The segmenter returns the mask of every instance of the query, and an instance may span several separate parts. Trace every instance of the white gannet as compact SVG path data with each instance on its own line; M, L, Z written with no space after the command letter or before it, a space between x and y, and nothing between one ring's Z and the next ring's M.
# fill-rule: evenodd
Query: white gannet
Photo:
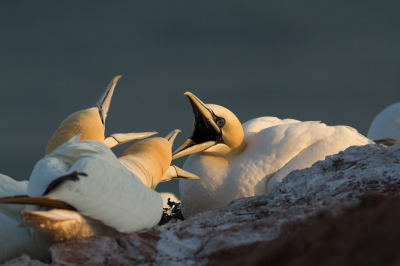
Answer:
M44 209L28 210L22 210L22 226L30 227L33 231L39 246L44 252L51 244L78 237L84 237L94 235L105 235L118 238L125 234L150 229L160 221L163 210L163 204L161 196L153 189L158 183L176 178L198 179L198 177L175 166L170 165L172 157L172 143L179 130L175 130L165 138L152 138L140 141L134 144L118 159L104 143L91 140L79 141L81 136L77 135L48 154L35 165L28 187L28 197L2 198L0 202L6 203L32 204L54 208L49 210ZM43 186L43 180L47 182L47 187L35 186L35 182L40 182Z
M79 133L81 134L81 140L96 140L104 142L108 147L112 147L121 144L138 139L148 137L158 132L141 132L119 133L105 136L105 122L109 110L112 97L117 83L121 76L119 75L112 80L96 103L94 107L76 112L68 116L54 133L47 145L46 154L51 152L63 143L67 141L73 136ZM17 236L5 242L8 245L0 248L0 261L5 259L12 258L14 253L20 251L15 247L22 246L26 246L25 251L35 258L41 257L42 253L36 246L28 228L22 229L17 227L21 222L20 212L26 207L23 205L7 204L0 204L0 222L2 225L0 229L0 240L7 239L14 235ZM19 182L7 176L0 174L0 198L18 195L23 195L27 193L28 181L23 181ZM40 190L46 182L36 182L35 184ZM32 245L32 248L27 248Z
M210 104L205 104L189 91L184 94L189 98L195 116L192 136L181 145L173 154L173 159L190 154L183 167L186 170L199 176L200 180L193 182L180 181L181 210L184 217L207 210L219 209L227 205L233 200L238 198L264 194L275 184L281 181L291 170L307 168L317 161L343 150L352 145L363 145L374 142L359 134L354 128L346 126L328 126L322 123L313 121L303 122L291 119L280 120L274 117L262 117L251 120L242 125L236 116L229 110L221 106Z
M374 140L378 143L382 143L388 145L392 145L396 143L400 140L400 102L391 105L387 107L376 116L371 124L368 132L367 137Z
M81 133L81 140L95 140L103 142L110 148L130 141L148 137L157 133L158 132L142 132L120 133L112 134L108 136L105 136L105 123L108 113L115 88L118 81L122 76L117 76L111 81L102 95L96 103L94 107L78 111L70 115L65 119L62 122L58 129L54 133L47 145L46 150L46 154L51 153L56 148L76 135Z

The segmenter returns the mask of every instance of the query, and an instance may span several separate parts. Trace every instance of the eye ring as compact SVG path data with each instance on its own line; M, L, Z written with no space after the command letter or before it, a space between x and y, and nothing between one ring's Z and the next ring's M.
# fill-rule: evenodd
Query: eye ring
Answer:
M217 118L216 123L221 129L225 124L226 122L224 118Z

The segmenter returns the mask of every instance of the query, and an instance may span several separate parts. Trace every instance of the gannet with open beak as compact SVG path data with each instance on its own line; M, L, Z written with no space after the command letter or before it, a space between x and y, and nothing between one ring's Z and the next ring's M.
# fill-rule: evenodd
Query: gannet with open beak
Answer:
M125 234L150 229L160 221L163 210L162 198L153 188L160 182L178 178L198 179L198 177L190 173L170 164L172 157L172 143L179 130L175 130L165 138L152 138L140 141L134 144L118 159L104 143L91 140L79 141L79 134L57 148L38 162L33 170L28 188L28 197L1 198L0 203L8 203L31 204L50 207L54 209L22 210L22 226L31 227L39 245L44 251L52 244L74 238L95 235L103 235L118 238ZM31 190L30 185L43 179L52 180L47 187L40 191L36 189ZM59 176L60 170L64 171L64 176ZM58 164L55 170L54 164Z
M264 194L275 184L281 181L291 170L307 168L317 161L343 150L352 145L363 145L374 142L359 134L354 128L346 126L328 126L322 123L313 121L303 122L291 119L282 120L272 117L263 117L254 119L247 122L242 126L237 117L229 110L221 106L212 104L205 104L189 91L185 93L191 103L195 117L192 136L181 145L173 154L173 159L190 154L183 167L186 170L199 176L200 180L193 182L180 181L181 210L184 217L203 211L219 209L226 206L233 200L238 198Z
M389 145L393 145L397 143L400 139L400 102L391 105L387 107L376 116L370 126L369 130L367 134L368 138L375 140L378 143Z

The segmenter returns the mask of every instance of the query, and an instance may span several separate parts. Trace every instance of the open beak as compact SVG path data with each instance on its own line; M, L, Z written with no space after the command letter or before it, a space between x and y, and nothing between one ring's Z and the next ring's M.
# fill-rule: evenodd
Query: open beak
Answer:
M114 77L112 81L111 81L102 95L96 103L94 107L98 107L101 120L104 126L105 124L106 119L110 106L112 97L117 83L122 76L123 75L119 75L115 77Z
M177 129L175 129L166 136L165 139L169 140L168 141L171 145L172 148L175 139L179 132L180 134L181 130Z
M106 136L104 141L102 142L105 144L110 148L126 143L137 140L146 138L154 135L158 133L159 132L153 131L149 132L137 132L121 133L117 133Z
M201 179L196 175L194 174L184 170L179 167L175 165L170 165L168 169L161 179L160 182L164 182L177 179L182 179L197 180Z
M172 159L176 159L183 156L202 151L218 143L222 142L222 132L219 126L215 123L216 118L215 114L199 99L193 94L189 92L185 92L185 94L188 98L192 106L193 111L195 118L195 122L193 131L192 136L183 143L173 154Z

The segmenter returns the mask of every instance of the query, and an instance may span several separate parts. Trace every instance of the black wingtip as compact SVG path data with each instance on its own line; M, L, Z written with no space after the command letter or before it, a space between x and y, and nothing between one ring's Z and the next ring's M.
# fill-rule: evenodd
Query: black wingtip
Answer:
M43 196L47 194L56 187L63 182L68 180L73 181L78 181L79 179L78 175L83 176L88 176L86 173L74 171L74 172L68 174L60 177L52 181L47 188L43 194Z

